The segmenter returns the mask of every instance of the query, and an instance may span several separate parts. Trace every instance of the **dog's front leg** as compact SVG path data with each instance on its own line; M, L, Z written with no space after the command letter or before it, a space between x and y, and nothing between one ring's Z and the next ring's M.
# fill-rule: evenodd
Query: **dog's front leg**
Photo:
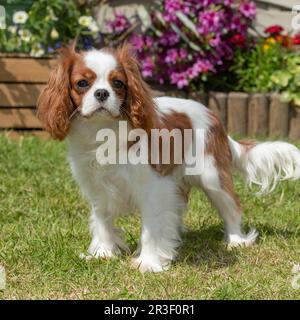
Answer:
M150 271L151 272L159 272L168 269L170 263L176 256L178 246L180 242L180 233L181 215L184 204L182 198L178 195L178 191L174 183L165 177L163 178L157 176L150 179L152 180L143 186L139 185L138 201L142 215L142 227L141 238L138 251L138 256L133 259L132 264L142 272Z
M90 220L90 231L92 236L92 240L88 250L88 252L92 257L99 258L110 258L120 254L121 253L120 248L126 251L129 251L129 249L121 239L118 235L116 231L113 226L113 220L114 216L106 213L102 206L98 204L94 204L92 208L92 212Z

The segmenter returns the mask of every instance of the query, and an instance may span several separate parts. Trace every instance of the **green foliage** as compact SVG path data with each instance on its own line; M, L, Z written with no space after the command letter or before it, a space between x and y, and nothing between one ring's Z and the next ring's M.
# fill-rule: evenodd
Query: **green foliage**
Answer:
M297 106L300 106L300 56L299 52L290 51L277 43L271 43L261 42L248 51L240 50L236 52L234 63L230 70L233 74L233 77L236 78L236 90L248 92L273 92L275 91L281 93L283 101L292 103Z
M9 12L6 30L0 30L0 52L16 52L29 53L34 56L39 56L46 53L50 53L55 49L79 36L96 36L98 32L97 26L87 10L79 9L73 0L37 0L30 6L28 12L21 9L16 11L18 1L12 1L8 4Z
M262 44L258 44L258 45L249 50L238 50L235 55L234 63L230 70L236 75L237 79L236 90L239 90L249 92L267 92L273 89L270 79L274 72L274 70L277 70L281 68L283 57L283 51L279 44L275 44L267 48Z
M300 57L299 53L290 53L285 55L283 59L283 63L280 70L275 71L271 77L270 81L278 91L282 92L282 97L283 101L290 102L294 103L296 106L300 106Z

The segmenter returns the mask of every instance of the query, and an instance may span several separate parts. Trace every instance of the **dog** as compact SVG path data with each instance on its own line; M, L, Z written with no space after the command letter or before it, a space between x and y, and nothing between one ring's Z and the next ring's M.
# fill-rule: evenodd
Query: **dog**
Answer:
M114 49L105 48L100 50L93 49L85 52L77 52L74 47L66 47L61 50L57 65L50 75L49 81L40 95L37 105L39 118L53 138L60 140L67 138L70 164L74 176L91 207L90 229L92 238L88 251L90 256L98 258L110 258L128 249L120 234L114 227L114 219L123 214L137 210L141 212L142 219L141 238L136 254L132 259L132 265L142 271L160 272L169 268L170 264L176 257L182 229L182 218L187 207L189 192L192 187L201 188L216 208L225 224L225 239L229 246L252 245L259 234L253 228L247 233L243 232L241 226L242 210L237 196L234 190L231 172L233 168L241 172L247 182L259 185L263 193L273 190L278 181L285 179L298 179L300 175L300 151L294 146L284 142L237 142L227 135L218 117L210 110L196 101L169 97L153 97L153 93L141 76L139 63L128 43ZM201 134L204 140L203 155L203 170L198 174L186 175L187 165L174 163L175 153L171 150L170 163L162 163L160 154L158 163L101 164L96 161L97 149L102 142L96 141L97 132L102 129L108 129L118 136L120 121L124 121L130 130L141 129L150 140L153 129L177 129L181 132L189 129L193 131L192 139L180 152L195 146L194 140ZM131 147L140 144L137 140L129 143ZM128 145L123 143L123 148L128 149ZM174 141L170 146L175 147Z

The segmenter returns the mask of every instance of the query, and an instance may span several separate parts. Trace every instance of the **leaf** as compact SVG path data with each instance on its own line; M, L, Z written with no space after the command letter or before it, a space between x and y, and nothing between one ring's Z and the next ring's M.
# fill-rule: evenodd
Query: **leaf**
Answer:
M292 75L287 71L276 71L271 77L271 79L274 83L283 87L286 87L289 83L290 79L291 81Z
M300 93L298 93L294 94L294 96L293 101L295 105L300 106Z
M285 92L282 92L281 96L281 100L284 102L289 102L293 99L293 95L288 91L283 91Z
M183 13L177 10L176 15L186 27L192 31L199 39L200 37L200 36L198 32L195 24Z
M162 15L159 11L156 11L155 13L155 17L159 20L164 27L166 27L166 23Z
M179 29L175 24L171 23L171 27L185 42L194 50L200 52L202 52L202 49L197 45L193 42L189 40L185 34L180 30Z

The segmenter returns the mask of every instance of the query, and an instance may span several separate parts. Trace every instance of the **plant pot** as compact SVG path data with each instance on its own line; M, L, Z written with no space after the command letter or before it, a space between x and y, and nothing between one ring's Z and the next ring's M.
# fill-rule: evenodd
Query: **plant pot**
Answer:
M42 130L42 126L40 122L36 117L36 102L39 95L48 80L50 70L53 66L55 62L53 58L34 58L27 55L0 54L0 130L14 130L23 131L25 130L38 131Z

